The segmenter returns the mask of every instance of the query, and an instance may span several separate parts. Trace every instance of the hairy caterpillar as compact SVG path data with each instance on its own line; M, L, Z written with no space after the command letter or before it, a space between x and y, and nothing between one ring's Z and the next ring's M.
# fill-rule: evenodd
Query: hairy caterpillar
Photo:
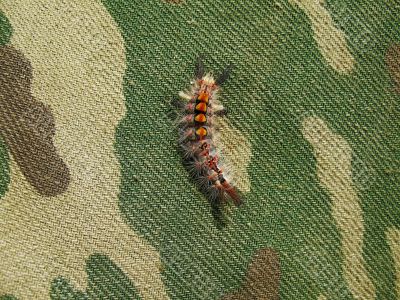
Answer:
M189 91L179 93L181 100L175 103L180 110L180 113L176 121L179 132L179 143L184 161L190 174L198 183L201 190L209 197L211 201L217 201L220 203L226 203L230 198L236 206L240 205L242 201L229 175L229 168L224 163L221 151L218 146L218 128L215 118L226 115L227 111L217 99L221 84L229 77L231 67L226 68L216 80L211 73L205 73L202 60L199 58L197 63L196 72L196 76Z

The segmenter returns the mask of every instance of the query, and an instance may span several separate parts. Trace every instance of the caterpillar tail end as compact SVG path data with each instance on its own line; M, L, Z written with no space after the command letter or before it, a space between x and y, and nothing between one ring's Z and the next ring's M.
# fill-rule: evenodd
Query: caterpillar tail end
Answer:
M232 199L233 203L237 206L239 206L243 204L243 202L236 189L226 181L225 180L222 184L222 186L228 196Z
M234 204L238 207L242 205L243 203L243 201L235 189L231 189L226 191L229 196L232 200Z

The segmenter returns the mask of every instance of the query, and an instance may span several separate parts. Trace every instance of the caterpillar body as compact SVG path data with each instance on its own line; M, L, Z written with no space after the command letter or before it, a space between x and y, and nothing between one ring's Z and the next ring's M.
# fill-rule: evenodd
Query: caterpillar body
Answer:
M205 73L203 64L201 58L198 59L196 71L196 76L189 91L181 91L179 95L181 99L177 104L180 109L180 114L176 121L179 132L179 141L180 149L183 154L184 161L190 174L198 183L201 190L213 201L223 204L231 199L234 204L238 206L243 203L229 175L229 167L225 165L221 151L218 145L218 127L216 117L220 117L225 115L227 111L217 99L221 84L229 77L231 67L226 68L216 80L211 73Z

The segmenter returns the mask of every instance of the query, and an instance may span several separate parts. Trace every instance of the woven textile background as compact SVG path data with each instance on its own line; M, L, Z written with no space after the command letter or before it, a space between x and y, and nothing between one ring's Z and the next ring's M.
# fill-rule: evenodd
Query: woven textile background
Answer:
M0 0L0 299L308 299L400 299L400 2L396 0L215 0ZM230 79L224 84L221 99L230 112L221 122L221 146L235 173L245 204L238 208L229 206L219 215L189 178L177 150L177 134L172 124L170 103L180 91L188 87L194 73L194 63L199 54L204 54L206 68L217 73L231 63L235 67Z

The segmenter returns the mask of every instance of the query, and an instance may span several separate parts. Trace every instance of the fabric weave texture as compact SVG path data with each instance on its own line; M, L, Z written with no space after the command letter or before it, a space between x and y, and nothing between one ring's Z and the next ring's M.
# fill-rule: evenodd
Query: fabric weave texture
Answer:
M0 5L0 299L216 299L220 300L285 299L400 299L400 2L384 0L280 0L274 1L212 0L1 0ZM221 90L221 101L229 112L220 122L220 142L244 199L244 204L237 208L230 205L216 211L188 176L177 148L178 135L174 126L172 101L193 79L195 61L202 54L206 69L216 74L232 63L234 69Z

